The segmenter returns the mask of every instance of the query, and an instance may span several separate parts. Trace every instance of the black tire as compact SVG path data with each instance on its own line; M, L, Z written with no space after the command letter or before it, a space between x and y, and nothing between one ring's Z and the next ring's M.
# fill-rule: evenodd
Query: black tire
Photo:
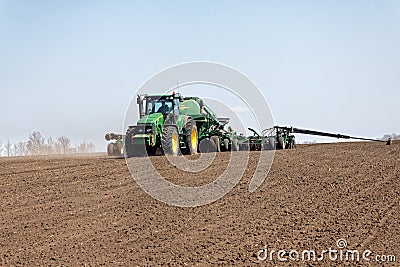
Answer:
M123 157L123 152L121 153L122 148L120 143L116 143L115 145L114 143L114 156Z
M268 149L271 150L275 150L276 148L275 137L269 137L268 142Z
M249 145L245 143L246 144L239 144L239 151L250 151L250 146Z
M114 156L115 150L114 143L109 143L107 147L107 155L110 156Z
M210 139L215 145L215 146L216 151L214 152L220 152L221 150L220 144L218 136L211 136Z
M127 132L125 136L125 144L124 142L125 148L125 155L127 158L134 157L135 155L133 146L132 141L132 134L129 132Z
M200 153L211 153L216 152L217 148L215 144L211 139L207 138L203 139L202 139L199 145L199 149Z
M196 123L192 120L191 120L187 122L185 128L185 143L186 147L182 152L189 155L197 154L199 145L198 138L198 133ZM193 138L193 134L195 134L195 138Z
M295 147L295 142L296 141L292 140L287 144L287 149L294 149Z
M162 147L165 154L176 156L178 155L180 149L179 142L179 136L177 128L174 126L164 126L162 134Z
M278 138L278 142L277 147L279 149L285 149L285 142L283 137L282 136Z
M234 151L239 151L239 144L237 139L235 137L233 140L232 138L231 150Z
M147 153L150 157L150 155L155 155L157 150L157 147L156 146L152 147L154 146L147 146L146 149Z
M225 138L223 141L224 145L224 151L229 151L229 143L230 143L229 139Z

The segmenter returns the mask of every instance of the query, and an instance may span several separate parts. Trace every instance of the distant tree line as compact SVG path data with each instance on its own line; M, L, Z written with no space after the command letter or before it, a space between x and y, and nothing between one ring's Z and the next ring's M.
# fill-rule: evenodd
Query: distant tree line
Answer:
M40 132L36 131L30 134L27 141L21 141L17 143L13 144L9 140L4 143L0 141L0 156L4 155L7 156L16 156L39 155L63 154L82 153L91 153L95 152L95 146L93 143L83 142L73 147L69 138L65 136L58 137L56 140L51 137L46 139L42 136Z

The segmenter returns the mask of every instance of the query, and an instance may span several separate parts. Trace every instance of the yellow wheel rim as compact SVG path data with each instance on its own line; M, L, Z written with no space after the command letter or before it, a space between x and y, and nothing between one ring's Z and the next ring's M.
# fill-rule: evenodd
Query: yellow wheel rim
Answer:
M192 129L191 134L191 145L193 150L195 150L197 147L197 133L195 129Z
M178 142L178 138L176 133L173 133L172 138L172 148L173 152L177 151Z

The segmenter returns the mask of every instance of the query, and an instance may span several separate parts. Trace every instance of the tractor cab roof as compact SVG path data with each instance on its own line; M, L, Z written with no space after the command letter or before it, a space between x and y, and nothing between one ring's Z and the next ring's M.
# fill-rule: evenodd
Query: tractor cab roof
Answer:
M138 95L138 97L142 97L148 99L166 99L181 98L181 94L179 93L174 93L170 94L150 94Z

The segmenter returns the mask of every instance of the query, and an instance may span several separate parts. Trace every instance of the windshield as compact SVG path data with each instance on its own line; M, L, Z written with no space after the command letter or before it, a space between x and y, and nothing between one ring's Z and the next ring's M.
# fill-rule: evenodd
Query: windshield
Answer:
M171 112L173 108L173 104L171 99L156 99L148 98L146 102L146 114L159 113L161 113L166 114Z

